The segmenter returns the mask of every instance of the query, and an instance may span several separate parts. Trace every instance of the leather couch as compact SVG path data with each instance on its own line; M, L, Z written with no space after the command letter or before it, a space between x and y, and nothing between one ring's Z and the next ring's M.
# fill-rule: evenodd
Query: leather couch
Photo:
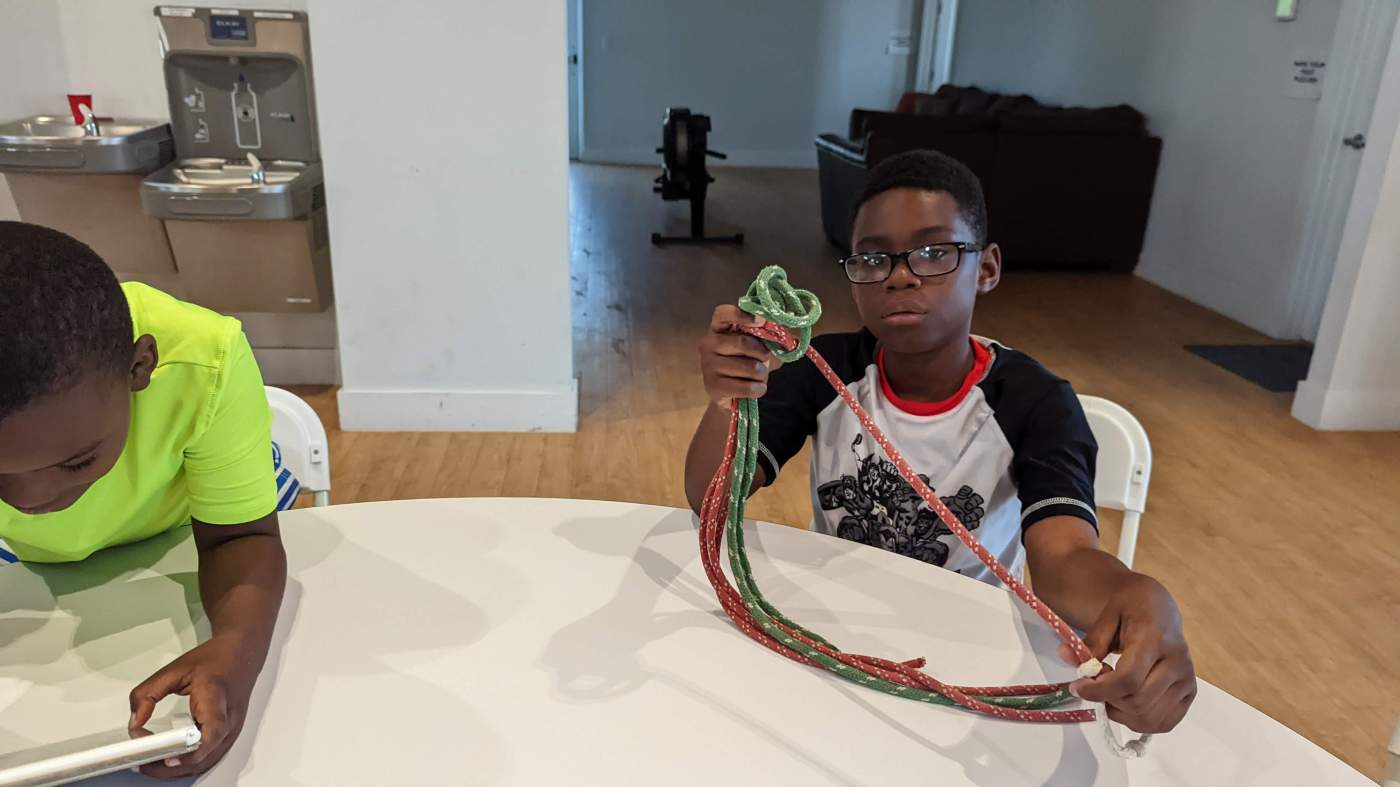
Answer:
M1027 96L998 95L970 87L943 86L934 94L907 93L893 112L855 109L846 135L824 134L816 139L824 232L835 245L846 250L853 210L868 170L887 157L912 149L933 148L963 161L980 179L987 197L990 239L1002 246L1007 267L1088 267L1132 271L1142 247L1162 141L1148 133L1143 115L1127 105L1095 109L1050 107Z

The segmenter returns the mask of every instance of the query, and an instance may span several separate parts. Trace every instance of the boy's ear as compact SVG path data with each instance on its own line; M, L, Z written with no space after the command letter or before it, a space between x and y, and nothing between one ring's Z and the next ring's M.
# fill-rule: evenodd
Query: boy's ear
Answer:
M153 336L147 334L138 338L134 344L133 351L133 357L130 373L130 389L133 393L141 391L149 386L151 376L158 363L158 350L156 342Z
M979 256L978 281L977 294L982 295L990 293L998 284L1000 280L1002 263L1000 248L996 243L989 243Z

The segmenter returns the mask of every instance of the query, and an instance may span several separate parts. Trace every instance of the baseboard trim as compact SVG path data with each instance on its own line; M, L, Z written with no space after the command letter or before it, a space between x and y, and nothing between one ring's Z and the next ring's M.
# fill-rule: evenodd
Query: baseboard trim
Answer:
M722 149L729 157L725 160L711 159L707 165L711 167L725 167L809 169L816 169L816 154L814 148L807 151L745 150ZM586 163L661 166L661 156L652 149L638 149L616 148L609 149L589 148L580 151L579 160Z
M1323 431L1400 431L1400 399L1394 392L1378 391L1349 391L1326 388L1319 384L1305 380L1299 383L1292 408L1294 417L1315 429Z
M349 387L341 389L337 395L341 425L344 431L576 432L578 420L578 380L571 380L569 385L554 389L503 390L499 389L466 389L423 391L409 390L383 390Z
M253 354L258 364L265 383L269 385L333 385L339 383L338 353L336 349L313 348L263 348L253 347Z

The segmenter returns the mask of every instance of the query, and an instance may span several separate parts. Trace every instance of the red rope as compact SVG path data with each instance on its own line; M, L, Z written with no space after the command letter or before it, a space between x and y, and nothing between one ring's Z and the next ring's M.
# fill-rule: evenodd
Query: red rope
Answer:
M1031 696L1053 693L1066 687L1065 683L992 687L969 687L946 684L918 670L926 663L922 658L901 662L870 656L844 653L779 623L780 630L821 653L872 676L912 688L936 692L969 709L1008 720L1061 723L1077 723L1095 720L1094 710L1049 711L1008 708L979 701L977 697ZM806 353L894 464L904 479L944 523L990 570L1049 625L1083 663L1094 657L1068 625L988 552L904 460L836 374L815 349L808 347ZM760 630L739 594L722 570L719 555L729 500L729 476L735 460L738 419L738 402L731 402L731 416L723 461L711 479L700 511L702 564L726 614L746 635L775 652L809 666L821 666ZM790 350L797 342L787 330L770 322L756 328L745 327L741 330L763 340L775 342Z

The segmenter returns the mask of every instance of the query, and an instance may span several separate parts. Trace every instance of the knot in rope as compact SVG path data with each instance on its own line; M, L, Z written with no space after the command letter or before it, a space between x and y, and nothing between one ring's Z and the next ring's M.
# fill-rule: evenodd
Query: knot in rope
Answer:
M783 268L774 265L763 268L744 296L739 299L738 305L741 310L769 321L793 332L797 345L790 351L772 340L764 339L764 343L783 363L792 362L804 356L810 343L812 328L821 317L821 303L812 292L792 287Z

